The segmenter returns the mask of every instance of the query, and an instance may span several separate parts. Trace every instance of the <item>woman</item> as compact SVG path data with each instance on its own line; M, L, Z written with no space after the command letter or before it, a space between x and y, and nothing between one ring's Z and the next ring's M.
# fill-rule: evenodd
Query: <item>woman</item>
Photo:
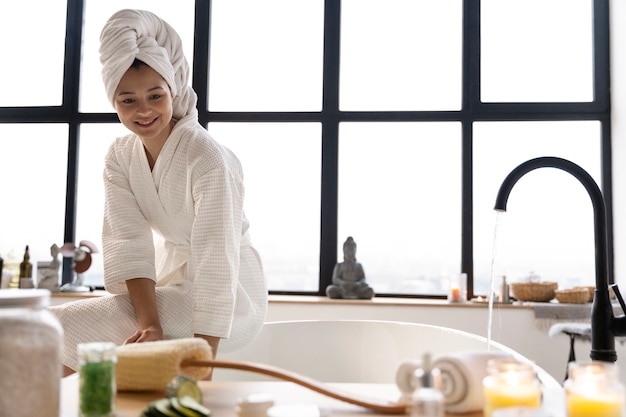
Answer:
M196 94L188 85L189 70L178 35L168 24L150 12L135 10L122 10L112 16L102 31L100 47L103 79L108 95L121 121L132 133L116 140L110 148L105 160L105 200L103 244L106 289L116 295L71 303L53 308L65 328L65 366L76 370L76 344L82 342L106 340L120 344L195 336L206 339L216 354L219 345L223 350L232 350L242 346L255 337L264 321L267 307L267 289L260 258L250 242L248 230L249 225L243 210L244 189L241 165L234 154L211 138L197 120ZM158 269L156 263L155 235L164 241Z

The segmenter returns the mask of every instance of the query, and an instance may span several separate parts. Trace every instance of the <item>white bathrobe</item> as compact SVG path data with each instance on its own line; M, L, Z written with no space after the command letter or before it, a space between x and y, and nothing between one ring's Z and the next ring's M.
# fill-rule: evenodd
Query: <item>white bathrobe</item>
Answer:
M195 333L221 337L220 352L239 348L255 337L264 322L267 308L267 288L260 258L251 244L248 232L249 224L243 211L244 188L241 165L235 155L212 139L193 114L178 121L151 171L141 140L133 134L117 139L107 154L104 174L106 194L103 237L105 280L105 289L116 295L65 304L51 309L60 319L65 331L65 365L76 369L76 343L92 341L111 341L120 344L137 330L137 324L125 283L128 278L145 277L156 280L159 314L166 339L188 337ZM163 250L155 249L153 232L165 242Z

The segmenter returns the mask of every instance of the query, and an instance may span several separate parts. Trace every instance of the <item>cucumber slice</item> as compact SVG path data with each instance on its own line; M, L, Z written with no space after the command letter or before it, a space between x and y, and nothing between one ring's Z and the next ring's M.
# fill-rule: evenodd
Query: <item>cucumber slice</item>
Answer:
M177 398L179 399L185 396L191 397L199 403L202 403L202 393L196 381L191 378L184 375L178 375L171 380L166 387L165 394L167 398Z
M170 398L162 398L151 403L149 407L150 412L156 416L161 417L180 417L180 415L174 410L171 407Z
M210 409L206 407L197 401L193 398L188 396L184 396L178 399L179 402L182 407L192 410L198 413L200 417L210 417L211 413Z
M170 402L173 409L182 416L185 417L204 417L203 415L197 412L192 409L185 407L181 404L178 398L170 398Z

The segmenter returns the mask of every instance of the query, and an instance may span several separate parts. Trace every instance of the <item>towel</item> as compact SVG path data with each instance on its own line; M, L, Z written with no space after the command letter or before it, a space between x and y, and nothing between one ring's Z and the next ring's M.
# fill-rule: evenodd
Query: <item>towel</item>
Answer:
M399 402L406 404L409 404L412 398L413 394L417 387L417 382L415 376L416 371L422 367L422 360L407 360L400 363L400 364L396 372L395 379L396 384L400 391L401 395Z
M206 340L199 338L184 338L151 342L137 343L121 345L116 348L117 359L116 374L116 386L119 391L156 391L163 390L172 379L178 375L185 375L196 380L205 378L211 372L209 367L181 367L183 360L212 360L212 352L210 346Z
M576 335L586 340L591 340L591 324L587 323L569 322L564 323L557 323L551 326L548 333L550 337L554 337L562 333L569 335Z
M173 97L173 117L178 120L189 114L197 114L196 106L197 96L189 84L190 71L188 63L183 52L182 42L176 31L166 22L151 12L140 10L123 9L117 12L111 16L103 28L100 38L100 60L102 64L102 75L107 95L112 104L114 103L114 93L122 77L136 59L145 63L162 76L169 86Z
M492 359L511 356L510 354L502 352L476 351L477 352L467 351L436 356L433 361L433 368L438 368L441 373L441 389L445 399L445 412L457 414L481 411L484 405L484 398L482 384L483 379L487 376L487 362Z

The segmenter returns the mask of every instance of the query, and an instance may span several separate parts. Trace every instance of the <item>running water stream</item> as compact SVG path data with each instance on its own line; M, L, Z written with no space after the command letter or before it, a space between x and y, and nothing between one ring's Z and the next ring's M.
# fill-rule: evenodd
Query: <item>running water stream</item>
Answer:
M487 340L487 351L491 350L493 318L493 307L496 290L494 288L496 271L495 269L495 265L497 257L498 240L500 225L504 212L500 211L496 211L496 218L494 230L491 267L490 281L488 299L488 317Z

